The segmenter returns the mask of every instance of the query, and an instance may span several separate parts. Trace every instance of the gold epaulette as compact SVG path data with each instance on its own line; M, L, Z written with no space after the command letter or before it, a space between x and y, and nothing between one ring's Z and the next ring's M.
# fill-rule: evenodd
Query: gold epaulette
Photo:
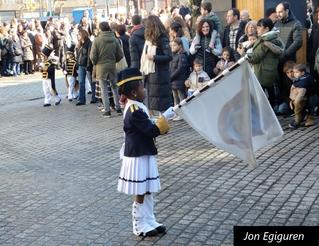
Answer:
M134 104L133 103L130 107L130 109L131 113L132 113L140 108L136 105Z

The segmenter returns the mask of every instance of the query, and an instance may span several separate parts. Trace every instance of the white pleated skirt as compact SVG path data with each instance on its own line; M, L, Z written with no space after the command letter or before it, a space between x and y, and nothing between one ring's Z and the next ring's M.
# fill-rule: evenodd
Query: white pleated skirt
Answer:
M148 192L158 192L160 189L160 180L157 165L156 156L152 155L153 156L146 155L139 157L129 157L123 156L122 166L120 172L118 183L118 191L131 195L142 195Z

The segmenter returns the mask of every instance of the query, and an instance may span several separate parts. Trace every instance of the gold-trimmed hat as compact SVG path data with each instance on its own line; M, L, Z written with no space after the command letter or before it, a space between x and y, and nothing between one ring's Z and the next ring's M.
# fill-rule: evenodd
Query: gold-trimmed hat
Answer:
M142 80L143 78L143 77L140 71L136 68L126 68L118 73L118 81L117 86L121 86L126 83L132 81L138 80Z

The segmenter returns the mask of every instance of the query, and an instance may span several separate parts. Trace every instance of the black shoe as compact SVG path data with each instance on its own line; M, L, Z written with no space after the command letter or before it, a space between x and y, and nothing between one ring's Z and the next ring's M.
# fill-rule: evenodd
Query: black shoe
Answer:
M52 105L48 103L46 104L44 104L43 107L48 107Z
M156 228L156 229L158 233L165 233L166 231L166 227L163 225L160 226Z
M85 103L79 102L78 103L77 101L76 106L80 106L85 105Z
M94 104L97 103L97 100L92 100L91 99L90 104Z
M72 99L68 99L69 102L72 102Z
M55 102L55 104L56 106L60 104L61 102L61 98L59 101Z
M111 112L109 110L108 112L104 112L103 115L103 117L108 118L112 117L111 116Z
M121 115L122 114L122 110L120 109L118 109L116 110L117 114Z
M289 124L289 128L294 129L296 129L300 127L300 124L297 123L294 121Z
M145 233L141 233L140 236L145 237L153 237L158 235L158 231L156 229L152 229L154 230L149 231L144 234Z
M87 95L88 94L92 94L92 91L88 91Z

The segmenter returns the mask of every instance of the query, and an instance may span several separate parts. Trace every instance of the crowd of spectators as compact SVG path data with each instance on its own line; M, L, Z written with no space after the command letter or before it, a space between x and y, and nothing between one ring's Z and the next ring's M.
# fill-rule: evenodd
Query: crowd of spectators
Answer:
M287 2L282 2L266 11L266 16L258 20L251 20L248 10L228 9L224 22L214 13L211 1L203 0L200 7L200 16L192 18L190 9L184 6L172 8L170 13L158 9L143 19L139 14L127 20L100 20L96 15L91 19L86 11L79 24L72 23L66 18L57 19L51 18L44 24L37 20L26 21L14 19L9 23L0 23L1 76L18 76L23 72L28 75L38 70L42 61L41 50L46 46L52 47L58 59L56 69L63 69L69 47L73 46L78 66L78 80L80 87L77 106L86 104L85 82L89 81L90 90L98 90L92 97L91 104L100 101L104 106L104 115L109 116L112 109L120 113L119 101L116 85L116 74L119 70L117 64L124 59L126 66L139 68L144 75L144 80L147 97L145 102L152 113L161 112L174 103L178 103L194 91L232 65L240 58L245 56L251 65L276 114L288 116L294 113L296 100L291 104L291 88L301 76L295 79L293 73L288 73L296 67L296 51L302 47L302 25L296 18ZM318 8L314 11L308 9L309 31L307 48L309 69L302 72L310 76L310 81L304 89L308 92L302 96L302 120L295 120L291 125L292 129L302 125L304 119L307 126L313 125L313 117L318 107L318 91L319 77L316 67L318 44ZM226 23L225 28L221 23Z

